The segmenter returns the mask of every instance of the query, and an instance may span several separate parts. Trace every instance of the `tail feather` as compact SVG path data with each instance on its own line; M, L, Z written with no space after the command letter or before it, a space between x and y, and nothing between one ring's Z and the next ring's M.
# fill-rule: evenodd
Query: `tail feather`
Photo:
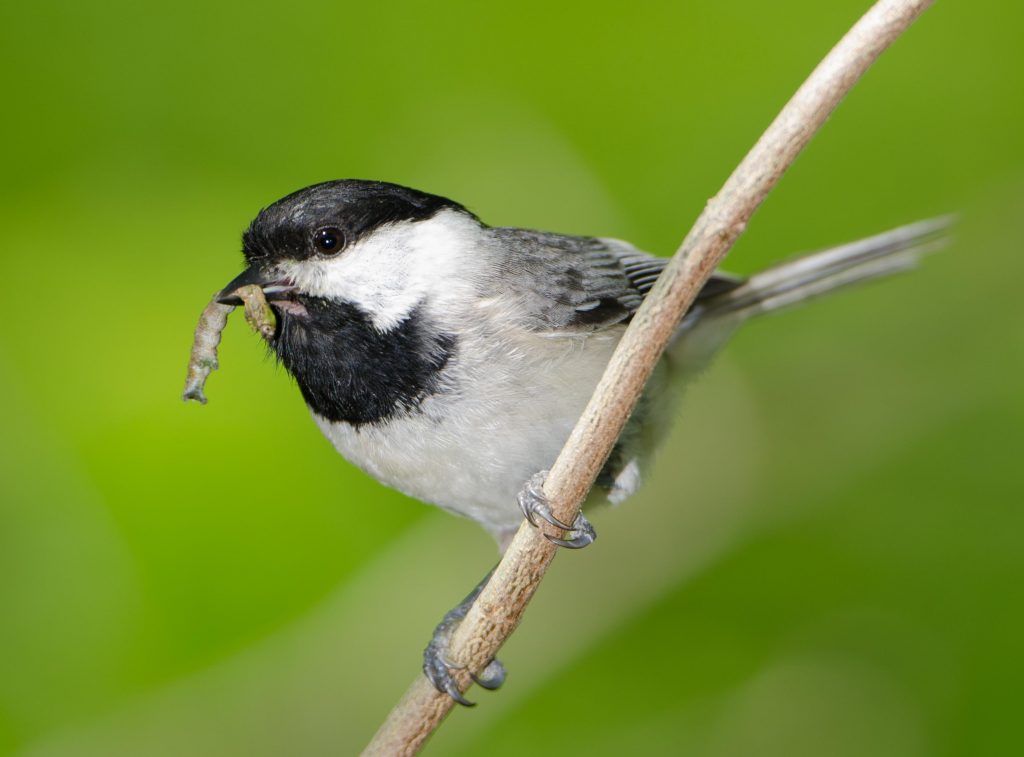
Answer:
M774 311L849 285L889 275L912 268L920 257L943 246L945 233L954 219L948 216L918 222L894 229L878 235L786 261L750 277L730 290L702 302L698 318L731 314L747 316Z
M745 279L722 277L715 291L708 296L701 296L682 322L668 357L686 380L700 373L737 328L750 317L782 309L849 285L894 274L914 267L921 256L944 245L944 234L953 221L953 217L941 217L908 225L871 237L786 261Z
M669 375L676 384L687 384L699 375L742 323L754 315L778 310L849 285L893 274L914 267L921 256L943 246L945 233L953 221L953 217L941 217L911 224L871 237L786 261L745 279L718 272L710 279L683 320L665 356ZM651 392L649 396L664 404L659 411L638 410L643 416L642 425L636 413L616 447L614 464L610 462L603 474L612 477L609 499L616 503L628 497L639 484L643 455L636 452L655 444L667 431L663 422L674 415L669 409L675 392Z

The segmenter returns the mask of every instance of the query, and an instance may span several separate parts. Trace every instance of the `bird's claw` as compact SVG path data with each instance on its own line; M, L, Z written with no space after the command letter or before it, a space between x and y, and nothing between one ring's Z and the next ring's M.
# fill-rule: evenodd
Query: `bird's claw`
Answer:
M468 707L475 706L475 702L466 699L452 671L465 669L466 665L449 661L446 656L454 631L464 618L470 607L486 583L486 577L463 602L448 612L434 631L432 638L424 651L423 664L423 673L439 692L448 694L458 704ZM494 690L501 686L505 678L505 670L500 661L494 659L478 674L468 671L472 680L485 689Z
M424 652L423 673L438 691L448 694L453 700L464 706L470 707L476 704L465 698L444 657L433 648L433 640Z
M592 525L585 517L582 513L579 513L571 529L568 529L569 532L576 535L569 539L564 539L556 537L546 533L544 535L550 542L562 547L572 549L579 549L588 546L596 540L596 531Z
M574 549L586 547L596 540L596 530L582 513L578 513L572 524L567 524L552 513L548 499L543 490L543 485L548 471L542 471L533 475L527 482L517 496L517 502L525 517L532 526L539 527L538 518L575 536L568 539L560 538L544 533L545 538L558 546Z
M479 675L470 672L469 675L476 684L487 690L496 690L503 684L506 676L506 672L502 663L498 659L493 659L484 669Z
M452 672L465 669L466 665L449 661L446 656L454 631L465 617L469 609L490 578L490 574L457 606L447 613L435 630L430 642L424 651L423 672L438 691L445 693L458 703L468 707L476 704L463 696L460 684ZM544 532L544 536L552 543L565 548L577 549L590 545L596 538L596 530L581 512L577 514L572 524L567 524L553 514L543 488L547 471L543 471L532 476L517 496L517 502L527 520L535 527L540 527L539 520L564 531L563 539ZM504 682L506 673L501 663L495 658L480 673L468 672L471 679L482 688L490 690L497 689Z

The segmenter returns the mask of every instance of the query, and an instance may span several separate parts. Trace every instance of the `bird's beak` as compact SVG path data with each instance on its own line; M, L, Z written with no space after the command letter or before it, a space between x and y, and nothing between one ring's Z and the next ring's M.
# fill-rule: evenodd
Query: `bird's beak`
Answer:
M256 266L250 266L223 288L216 298L217 302L229 305L240 305L244 303L235 293L241 286L254 285L260 286L268 299L274 299L276 295L282 295L295 289L289 282Z

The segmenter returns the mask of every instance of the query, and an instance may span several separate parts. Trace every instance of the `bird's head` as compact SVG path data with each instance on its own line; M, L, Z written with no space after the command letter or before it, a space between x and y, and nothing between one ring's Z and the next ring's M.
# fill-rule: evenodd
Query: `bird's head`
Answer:
M241 285L260 285L278 319L270 346L297 381L309 406L324 419L358 424L378 422L412 408L441 386L441 373L455 355L458 340L445 318L462 304L472 301L475 284L474 271L486 264L478 252L487 229L469 210L451 200L389 183L355 180L342 180L313 185L289 195L262 210L242 236L247 269L224 288L217 299L226 304L241 303L234 293Z
M460 204L443 197L384 182L356 180L337 180L309 186L285 197L260 211L243 235L243 251L248 267L222 290L221 302L239 304L231 293L244 284L259 284L277 312L285 317L302 317L310 300L347 303L364 313L383 332L403 321L433 291L451 285L460 257L483 227L475 216Z

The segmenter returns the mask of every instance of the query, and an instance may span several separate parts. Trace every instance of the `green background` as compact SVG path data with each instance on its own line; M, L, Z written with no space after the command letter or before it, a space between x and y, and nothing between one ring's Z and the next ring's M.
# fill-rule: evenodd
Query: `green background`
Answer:
M5 2L0 10L0 194L4 318L0 351L0 752L21 755L322 755L356 752L414 676L431 627L495 560L494 543L479 529L385 489L338 458L310 421L297 391L239 317L229 324L206 408L179 401L193 325L207 297L240 270L239 233L259 208L300 186L337 177L384 178L456 198L493 223L616 236L666 255L800 81L867 6L866 0L642 3L178 3ZM954 244L916 271L749 325L690 392L652 480L628 505L594 515L601 539L593 549L560 557L502 657L511 672L504 690L451 717L430 745L433 754L1002 755L1021 751L1024 525L1021 277L1024 273L1024 5L1006 2L938 2L859 84L767 201L727 261L731 270L748 273L786 256L952 210L962 213Z

